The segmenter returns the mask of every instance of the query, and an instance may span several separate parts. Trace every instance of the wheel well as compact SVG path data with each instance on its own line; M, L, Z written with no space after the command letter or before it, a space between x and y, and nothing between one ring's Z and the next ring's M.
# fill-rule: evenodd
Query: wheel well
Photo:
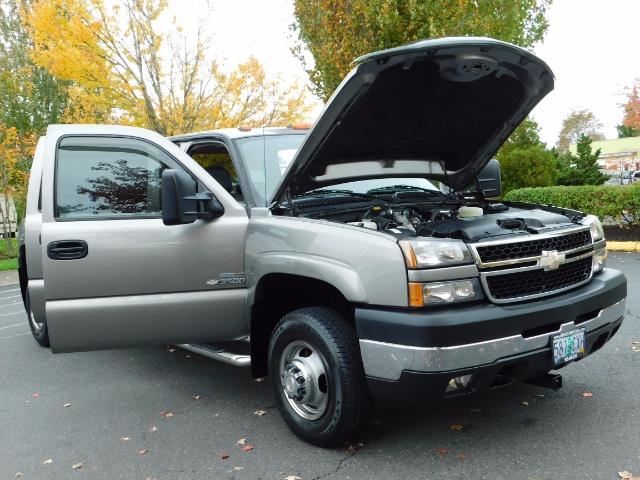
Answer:
M28 276L26 258L26 253L25 246L21 245L19 249L18 262L18 271L19 281L22 298L24 303L26 299L26 292L28 281Z
M287 313L300 308L312 306L322 306L330 308L339 313L350 322L354 322L354 311L353 307L337 288L324 281L297 275L285 274L268 274L263 277L257 286L253 304L251 310L250 328L252 373L254 377L265 377L268 373L268 346L271 334L279 320Z

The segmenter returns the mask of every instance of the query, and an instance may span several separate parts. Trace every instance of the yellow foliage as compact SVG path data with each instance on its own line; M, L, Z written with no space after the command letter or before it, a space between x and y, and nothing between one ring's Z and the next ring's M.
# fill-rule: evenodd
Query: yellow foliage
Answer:
M294 83L287 83L280 77L268 80L263 67L257 59L251 58L230 72L225 72L214 62L206 60L210 43L202 38L200 29L194 48L187 48L185 34L175 26L173 36L160 34L156 21L166 7L166 0L124 0L108 6L101 0L34 0L30 9L23 14L33 40L32 58L36 64L45 68L56 77L71 81L73 86L69 90L69 104L64 116L64 121L82 123L113 122L143 126L167 135L197 130L244 125L284 125L303 120L310 109L304 88ZM168 40L169 58L162 58Z

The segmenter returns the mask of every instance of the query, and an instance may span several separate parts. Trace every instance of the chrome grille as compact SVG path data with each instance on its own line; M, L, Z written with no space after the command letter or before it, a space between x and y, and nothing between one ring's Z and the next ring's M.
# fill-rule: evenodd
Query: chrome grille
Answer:
M470 245L480 273L480 278L488 298L495 303L507 303L521 301L553 294L579 286L589 281L592 275L592 264L594 248L589 229L581 226L556 232L533 234L523 237L484 242Z
M490 276L486 277L486 282L491 296L495 299L501 300L532 296L560 290L584 282L591 277L592 257L588 256L579 260L561 265L558 269L547 271L541 268L519 272Z
M591 238L589 230L585 230L569 234L538 239L530 239L520 242L506 243L484 246L477 245L477 253L483 263L522 258L539 256L543 250L554 250L562 252L574 249L591 244Z

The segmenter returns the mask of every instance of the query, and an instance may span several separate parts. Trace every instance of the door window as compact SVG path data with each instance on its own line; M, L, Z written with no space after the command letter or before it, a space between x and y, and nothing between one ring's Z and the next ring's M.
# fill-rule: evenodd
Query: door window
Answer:
M177 168L177 163L167 154L156 146L141 140L111 137L84 137L64 137L59 143L57 155L55 188L56 204L56 217L64 219L96 218L161 217L160 189L162 172L168 168Z

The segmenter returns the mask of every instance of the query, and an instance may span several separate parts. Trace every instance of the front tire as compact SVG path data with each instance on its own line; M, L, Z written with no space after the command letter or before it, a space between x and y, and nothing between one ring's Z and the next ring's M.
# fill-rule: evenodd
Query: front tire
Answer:
M269 372L276 403L285 421L296 435L308 442L323 447L331 447L339 445L350 438L357 428L365 422L371 405L371 399L368 393L357 339L354 328L344 318L334 311L323 307L311 307L293 311L283 317L274 330L269 345Z

